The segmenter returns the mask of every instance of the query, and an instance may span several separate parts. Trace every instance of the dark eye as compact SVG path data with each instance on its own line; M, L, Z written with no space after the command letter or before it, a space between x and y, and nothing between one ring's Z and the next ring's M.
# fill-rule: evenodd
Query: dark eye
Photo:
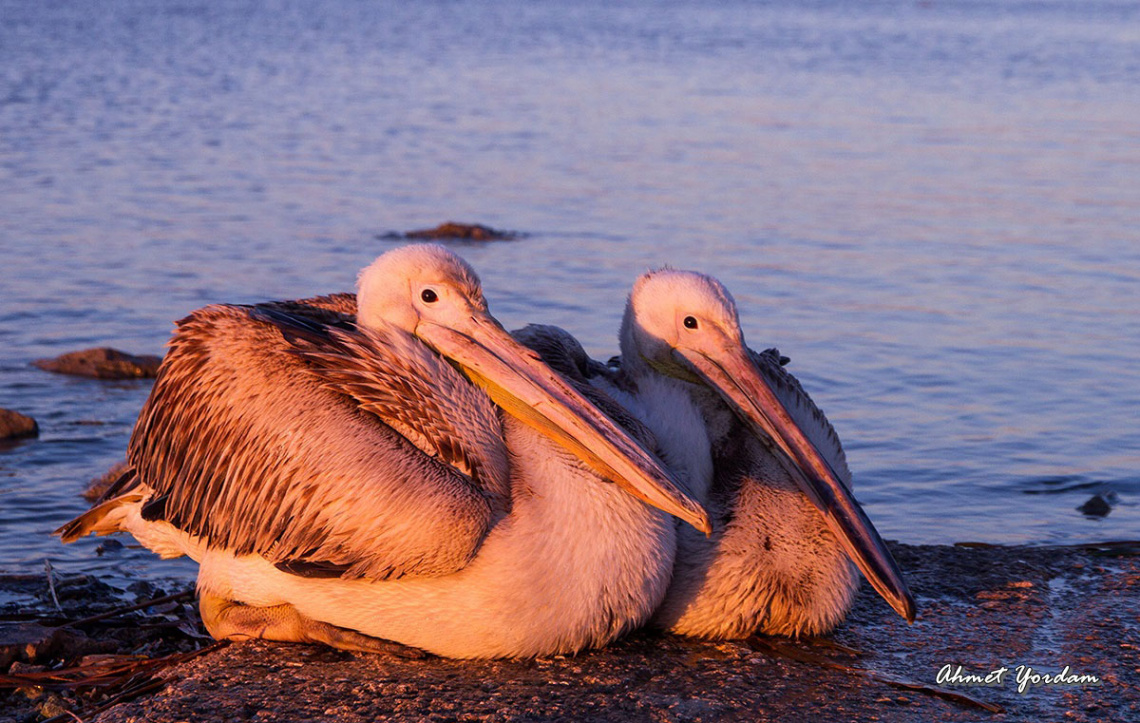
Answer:
M438 296L436 292L429 288L425 289L421 292L421 298L424 302L429 304L434 303L438 300Z
M692 316L686 316L683 321L684 327L690 329L694 329L698 328L698 322L696 318Z

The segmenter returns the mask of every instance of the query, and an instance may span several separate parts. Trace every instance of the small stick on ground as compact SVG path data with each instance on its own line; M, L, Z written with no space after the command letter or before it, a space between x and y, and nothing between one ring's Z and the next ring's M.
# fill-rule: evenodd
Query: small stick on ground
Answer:
M49 589L52 600L57 611L61 613L63 612L58 599L54 583L53 569L50 560L44 559L44 565Z
M99 621L144 608L169 602L191 599L194 593L191 589L180 592L144 601L78 620L68 622L60 627L73 627Z

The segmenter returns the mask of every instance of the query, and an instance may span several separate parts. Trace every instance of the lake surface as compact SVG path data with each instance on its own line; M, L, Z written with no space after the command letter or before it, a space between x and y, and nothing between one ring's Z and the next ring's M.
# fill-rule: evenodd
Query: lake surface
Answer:
M639 272L664 264L714 273L735 293L753 347L778 346L845 441L859 497L884 537L910 542L1073 543L1140 537L1140 6L1131 2L682 2L576 3L36 2L0 0L0 405L38 418L41 437L0 448L0 570L36 572L47 558L59 569L192 577L195 567L131 549L96 556L94 538L64 549L48 533L84 508L77 492L121 457L150 384L73 379L32 369L30 360L97 345L159 354L175 319L207 303L291 298L350 289L358 270L393 244L376 235L457 220L526 232L525 240L455 246L481 273L492 309L510 329L534 320L568 327L599 357L613 354L625 295ZM1104 518L1087 517L1076 509L1096 493L1115 502Z

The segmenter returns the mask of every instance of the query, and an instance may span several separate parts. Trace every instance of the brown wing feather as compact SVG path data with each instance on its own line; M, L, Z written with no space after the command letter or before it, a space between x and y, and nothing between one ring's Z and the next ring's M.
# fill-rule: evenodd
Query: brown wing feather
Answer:
M298 300L267 302L258 305L258 307L275 309L296 315L306 316L327 322L334 320L338 317L353 320L357 312L356 297L353 293L342 292L333 294L310 297Z
M450 465L428 457L361 405L369 387L322 377L270 319L249 307L209 306L180 321L154 387L135 428L128 455L143 482L154 490L153 499L166 498L156 513L179 528L238 554L257 553L276 563L298 562L344 569L344 576L384 579L406 575L443 575L462 568L472 557L499 511L494 497ZM463 397L467 404L487 406L483 413L498 421L488 399L479 394ZM305 310L312 327L311 348L323 327ZM488 459L506 459L505 449L487 450ZM459 376L441 361L437 374ZM354 354L353 346L340 344L337 353ZM368 367L362 363L356 373L366 374ZM432 409L430 395L422 409Z
M262 308L253 310L254 316L274 323L324 387L355 399L363 411L372 413L418 447L424 454L435 457L471 478L476 485L505 505L509 497L509 482L502 470L504 460L493 452L502 448L502 428L490 400L410 334L397 329L387 329L382 333L350 326L326 329L295 325L291 316Z

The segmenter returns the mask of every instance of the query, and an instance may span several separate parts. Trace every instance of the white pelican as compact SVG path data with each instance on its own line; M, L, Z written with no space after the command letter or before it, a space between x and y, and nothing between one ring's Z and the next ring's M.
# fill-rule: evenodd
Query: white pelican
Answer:
M746 637L756 632L781 635L820 634L833 629L849 611L858 582L851 559L887 602L910 622L916 607L893 559L850 491L851 478L837 434L795 378L783 369L778 351L752 352L745 344L734 299L718 280L701 274L667 269L643 275L631 291L622 326L620 371L589 360L569 335L553 327L530 327L515 333L561 373L601 387L643 421L657 438L661 455L708 508L715 532L708 538L680 530L674 578L652 624L682 635L719 639Z
M465 262L439 246L408 246L384 254L359 276L356 325L350 295L303 303L207 307L180 321L162 369L132 435L128 456L134 472L113 490L114 496L59 530L64 540L124 529L161 556L189 555L198 562L202 618L215 638L319 641L350 650L386 650L385 640L457 658L534 656L602 645L646 621L663 597L672 571L676 527L671 518L636 497L708 531L706 512L677 486L655 458L526 349L512 340L488 312L476 275Z

